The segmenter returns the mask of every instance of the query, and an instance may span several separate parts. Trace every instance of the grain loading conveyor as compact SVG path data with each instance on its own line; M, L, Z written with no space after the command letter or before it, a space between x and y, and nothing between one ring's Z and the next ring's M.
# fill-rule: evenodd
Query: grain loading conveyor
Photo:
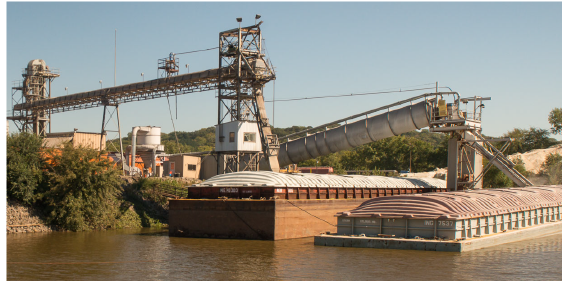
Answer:
M449 134L448 178L448 190L482 188L482 179L489 166L482 170L482 156L486 157L492 165L496 166L518 185L522 187L533 185L530 181L514 169L514 165L497 149L490 144L490 140L485 139L481 134L482 101L491 99L479 97L461 99L457 92L440 92L421 95L313 128L283 137L287 141L281 144L278 157L280 167L327 155L359 146L375 141L428 127L433 132L439 132ZM467 104L474 101L474 111L460 110L460 102ZM446 103L444 96L454 96L454 103ZM328 130L328 126L344 123L345 124ZM351 123L347 121L365 116L363 119ZM306 136L292 140L289 138L306 134ZM386 111L377 115L369 117L371 113ZM420 98L424 100L413 103Z

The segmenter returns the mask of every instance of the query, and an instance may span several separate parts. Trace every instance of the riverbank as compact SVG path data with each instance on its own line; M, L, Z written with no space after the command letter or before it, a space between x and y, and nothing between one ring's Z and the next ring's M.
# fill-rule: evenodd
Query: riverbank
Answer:
M120 210L114 213L113 221L107 229L122 229L126 228L131 229L146 227L166 227L168 223L168 199L163 192L166 191L158 188L152 188L153 183L143 187L134 185L141 179L130 177L121 177L122 183L120 189L121 195L115 198L121 202L117 206ZM12 199L7 199L6 210L7 233L28 233L49 232L63 230L63 228L48 224L48 220L41 208L36 206L29 206ZM167 178L165 179L154 179L154 183L163 183L173 181L177 182L179 186L187 186L199 181L198 180L186 178Z
M22 205L21 203L8 199L7 202L6 215L6 219L7 233L26 233L49 232L55 231L57 230L56 226L48 225L44 217L39 210L35 208Z

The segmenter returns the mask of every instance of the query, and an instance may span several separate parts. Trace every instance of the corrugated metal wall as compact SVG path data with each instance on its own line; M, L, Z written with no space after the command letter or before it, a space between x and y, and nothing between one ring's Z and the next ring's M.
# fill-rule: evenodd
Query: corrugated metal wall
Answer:
M75 147L80 146L82 146L95 149L95 150L99 150L100 148L100 134L88 133L83 133L75 132L74 135L73 139L73 143ZM102 149L106 149L106 137L104 134L102 137Z

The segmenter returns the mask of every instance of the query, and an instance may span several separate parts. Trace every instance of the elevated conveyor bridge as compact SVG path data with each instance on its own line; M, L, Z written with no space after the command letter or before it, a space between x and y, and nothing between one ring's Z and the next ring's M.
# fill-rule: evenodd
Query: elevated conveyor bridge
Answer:
M14 105L14 114L19 111L28 110L48 110L55 113L84 109L103 106L109 104L120 104L135 101L154 99L158 98L212 90L217 89L220 69L213 69L203 71L162 78L142 82L134 83L68 95L23 103ZM230 74L229 69L224 68L221 73L226 79Z

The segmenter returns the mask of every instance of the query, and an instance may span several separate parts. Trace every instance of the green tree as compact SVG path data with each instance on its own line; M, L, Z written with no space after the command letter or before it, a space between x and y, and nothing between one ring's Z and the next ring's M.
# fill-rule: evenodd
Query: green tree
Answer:
M446 166L447 144L447 138L430 140L438 145L434 145L428 141L426 141L418 138L419 134L413 134L412 137L402 135L384 139L363 145L341 154L341 160L343 168L347 170L394 170L401 171L410 169L410 160L411 164L412 172L422 172L432 170L438 167L442 167Z
M517 153L522 153L526 151L525 142L525 137L529 132L529 130L517 128L512 129L514 130L509 131L505 134L502 136L505 138L510 138L511 142L509 146L506 150L504 154L509 155ZM499 142L498 141L497 146L498 149L502 147L507 142Z
M546 157L545 161L542 165L541 170L541 174L545 175L548 179L547 184L557 185L562 184L562 155L553 153L551 153Z
M484 176L483 181L483 188L495 188L514 187L515 183L500 170L496 167L492 166ZM530 174L525 168L521 160L516 160L514 164L515 164L514 169L526 177ZM486 166L488 163L488 159L483 159L483 166Z
M29 205L35 202L37 189L43 178L41 169L45 163L41 156L42 138L30 133L19 133L17 134L12 134L7 137L7 193L8 197L19 201L25 204Z
M50 222L72 231L80 231L113 227L120 215L119 209L121 192L120 188L121 182L118 171L108 159L98 157L98 152L92 149L82 148L75 148L68 142L61 150L48 150L47 155L50 160L46 172L48 183L48 188L42 197L42 201L48 213L48 218Z
M558 142L554 139L549 137L550 135L549 131L545 129L536 128L532 126L529 130L528 134L525 135L524 140L525 150L528 151L535 149L544 149L556 144Z
M552 127L551 130L553 134L562 134L562 108L553 108L549 114L548 120Z
M556 144L558 142L554 139L549 137L551 132L547 131L549 130L532 127L529 129L524 129L516 128L503 135L504 138L510 138L511 142L509 146L503 154L509 155L517 153L524 153L531 150L536 149L544 149ZM502 147L506 142L498 142L496 146L498 148Z
M190 146L182 143L179 143L179 147L175 140L166 140L161 142L164 145L165 153L169 154L184 153L192 152L193 150L194 149Z

